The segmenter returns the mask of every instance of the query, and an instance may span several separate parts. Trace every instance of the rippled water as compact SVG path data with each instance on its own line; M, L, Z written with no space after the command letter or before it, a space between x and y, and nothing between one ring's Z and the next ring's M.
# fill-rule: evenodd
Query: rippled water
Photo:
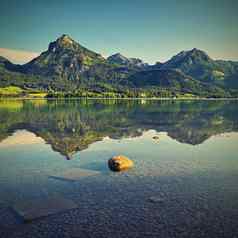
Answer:
M236 237L238 233L238 113L238 101L190 101L102 100L1 100L0 106L0 237ZM46 199L50 197L62 197L75 202L79 208L34 220L26 225L11 212L15 206L23 201L29 203L35 199ZM111 172L107 166L108 158L118 154L123 154L133 160L135 165L133 169L118 173ZM160 139L153 139L156 135Z

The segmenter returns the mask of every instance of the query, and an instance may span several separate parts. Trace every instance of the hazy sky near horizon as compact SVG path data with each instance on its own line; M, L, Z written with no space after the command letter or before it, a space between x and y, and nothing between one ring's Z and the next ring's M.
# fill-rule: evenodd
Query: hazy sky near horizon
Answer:
M238 0L132 0L122 0L118 1L108 0L50 0L43 0L39 1L27 0L1 0L0 6L0 55L7 56L10 49L11 51L11 60L18 63L27 61L29 57L34 57L39 52L46 50L50 41L54 41L58 37L63 34L67 34L84 46L105 56L119 52L128 57L138 57L150 63L158 61L165 61L175 54L183 50L187 50L195 47L204 50L213 58L220 59L238 60ZM19 55L17 50L21 50L22 56ZM13 55L15 50L18 58Z

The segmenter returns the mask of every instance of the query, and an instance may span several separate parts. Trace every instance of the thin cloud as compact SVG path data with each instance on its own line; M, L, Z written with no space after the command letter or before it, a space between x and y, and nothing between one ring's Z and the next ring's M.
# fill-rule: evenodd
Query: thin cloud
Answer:
M40 54L36 52L32 52L20 50L10 49L4 48L0 48L0 56L2 56L6 58L12 62L15 63L22 64L28 62L39 55Z

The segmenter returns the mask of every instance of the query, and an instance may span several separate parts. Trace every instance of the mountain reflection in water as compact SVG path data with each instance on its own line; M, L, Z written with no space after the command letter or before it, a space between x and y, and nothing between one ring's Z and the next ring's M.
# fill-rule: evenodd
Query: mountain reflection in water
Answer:
M180 101L164 100L162 101L144 100L52 100L0 100L0 142L7 138L17 130L22 129L32 132L43 139L47 143L51 145L52 149L59 152L70 160L75 152L86 149L89 145L106 137L115 139L139 137L145 132L152 129L158 132L167 132L169 136L179 142L194 145L200 144L212 136L227 132L234 132L238 131L238 110L236 101Z

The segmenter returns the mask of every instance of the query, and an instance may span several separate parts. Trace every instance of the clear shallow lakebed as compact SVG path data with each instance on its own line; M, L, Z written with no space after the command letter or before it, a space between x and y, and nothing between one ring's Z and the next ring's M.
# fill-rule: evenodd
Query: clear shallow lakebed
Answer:
M238 101L210 101L191 101L115 100L42 100L0 100L0 237L126 237L237 237L238 230ZM116 173L109 170L107 164L108 158L118 154L124 154L134 161L134 168L124 172ZM49 198L53 201L66 200L56 207L51 214L39 216L38 206L44 204ZM19 213L19 207L30 210L36 209L31 220L26 222L23 215ZM52 210L53 205L48 203L48 211Z

